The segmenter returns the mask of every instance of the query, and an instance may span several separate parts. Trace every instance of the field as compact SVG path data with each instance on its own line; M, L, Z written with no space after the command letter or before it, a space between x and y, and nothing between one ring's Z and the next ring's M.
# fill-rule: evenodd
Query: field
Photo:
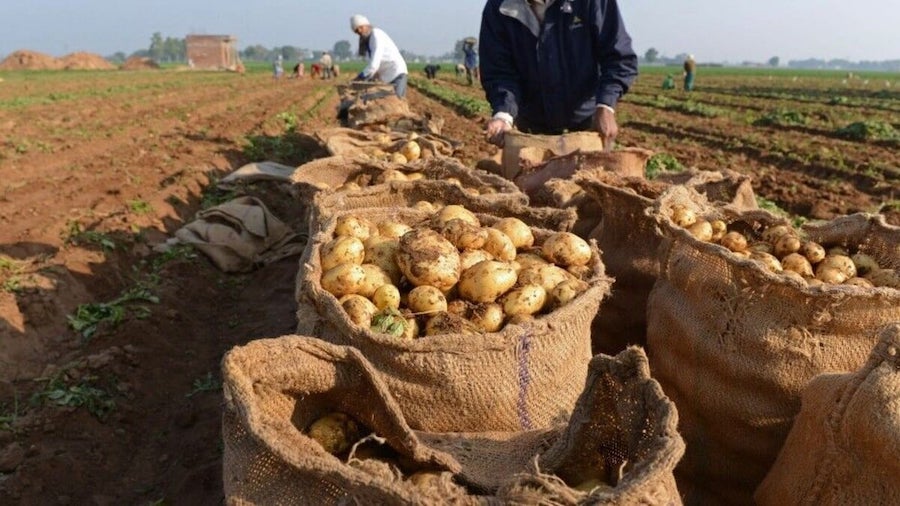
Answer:
M0 72L0 314L0 504L221 504L221 384L218 365L224 351L249 340L291 333L295 323L293 294L297 259L291 257L244 275L226 275L192 249L154 250L199 211L237 195L216 190L214 182L246 163L270 159L295 166L323 154L297 134L337 125L334 81L273 79L262 66L245 74L162 71ZM648 69L618 109L620 145L653 149L653 170L692 166L711 170L729 168L752 175L761 202L802 221L856 212L885 212L893 224L900 224L899 77L757 70L700 69L695 93L659 89L667 69ZM480 137L486 111L482 93L445 69L430 84L416 70L409 98L412 110L443 117L445 135L463 142L457 157L469 166L497 151ZM259 198L281 219L299 228L302 206L277 185L260 183L242 189Z

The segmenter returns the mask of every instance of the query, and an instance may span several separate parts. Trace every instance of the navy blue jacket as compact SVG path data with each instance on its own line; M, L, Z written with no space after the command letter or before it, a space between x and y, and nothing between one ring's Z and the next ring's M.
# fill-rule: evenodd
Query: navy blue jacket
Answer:
M556 0L547 8L543 25L539 25L526 0L487 0L482 17L479 46L481 81L493 111L509 113L522 131L555 134L565 130L583 130L596 111L597 103L615 107L618 100L628 89L637 75L637 59L620 15L616 0Z

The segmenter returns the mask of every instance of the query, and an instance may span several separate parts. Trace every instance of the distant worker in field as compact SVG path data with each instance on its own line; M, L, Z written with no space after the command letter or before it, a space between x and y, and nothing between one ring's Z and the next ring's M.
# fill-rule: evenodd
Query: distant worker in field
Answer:
M322 74L322 79L330 79L334 77L333 66L333 61L331 56L329 52L325 51L320 58L319 62L321 66Z
M436 64L427 64L423 69L425 73L427 78L432 80L436 78L436 73L440 70L440 66Z
M396 95L401 98L405 98L408 78L408 69L405 61L394 41L380 28L373 27L366 17L356 14L350 18L351 30L359 36L359 42L358 51L359 55L368 59L368 65L357 75L356 80L369 80L377 78L384 82L392 84Z
M693 90L694 86L695 75L696 67L696 63L692 54L688 56L683 65L684 71L684 90L689 92Z
M675 90L676 86L673 74L669 73L664 79L662 85L662 90Z
M278 80L282 77L284 72L283 65L283 56L279 53L273 63L273 79Z
M477 41L474 37L470 37L465 40L463 45L464 61L464 65L467 81L470 86L474 84L474 80L478 78L478 56L475 47Z
M304 77L305 69L304 63L300 60L293 68L291 78L300 78Z
M610 150L618 131L614 110L618 99L627 92L637 75L637 58L615 0L596 2L571 0L488 0L483 10L479 40L480 78L493 114L486 127L486 136L491 143L503 145L505 133L514 126L526 133L558 135L567 131L597 130L606 148Z

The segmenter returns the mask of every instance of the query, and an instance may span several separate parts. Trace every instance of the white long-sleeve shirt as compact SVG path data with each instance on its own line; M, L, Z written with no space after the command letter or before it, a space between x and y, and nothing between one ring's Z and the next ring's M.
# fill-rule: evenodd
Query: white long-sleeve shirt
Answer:
M408 70L405 61L396 45L390 37L381 29L373 27L370 34L368 44L370 53L368 65L364 68L362 72L366 78L370 78L377 73L379 78L385 82L390 82L397 78L400 74L408 74Z

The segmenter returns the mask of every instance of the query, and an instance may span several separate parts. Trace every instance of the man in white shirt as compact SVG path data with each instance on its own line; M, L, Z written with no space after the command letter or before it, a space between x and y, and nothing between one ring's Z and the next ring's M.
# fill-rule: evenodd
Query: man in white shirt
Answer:
M353 31L359 35L359 55L368 58L368 64L357 76L356 80L367 80L376 78L393 85L396 95L401 98L405 97L407 85L408 71L405 61L393 40L382 30L372 26L367 18L358 14L351 17L350 24Z

